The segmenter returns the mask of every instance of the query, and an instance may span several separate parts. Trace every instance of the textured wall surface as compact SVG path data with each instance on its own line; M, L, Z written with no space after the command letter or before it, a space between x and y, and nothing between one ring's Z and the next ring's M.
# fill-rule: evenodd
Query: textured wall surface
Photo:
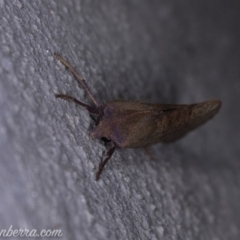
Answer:
M62 228L63 239L91 240L120 239L169 239L240 240L240 150L239 146L240 100L240 40L239 1L209 0L198 1L156 0L149 1L139 0L90 1L74 0L63 1L51 0L32 1L0 0L0 189L0 229L9 228L47 229ZM92 117L78 106L54 97L55 93L67 93L89 103L87 96L72 76L52 55L56 51L66 57L82 74L97 97L102 103L114 99L145 99L152 102L167 103L190 103L213 99L222 99L223 106L219 114L211 121L181 140L170 145L156 145L150 148L156 159L152 161L143 149L118 150L107 165L99 182L94 181L96 169L106 150L103 142L91 140L88 135L93 123Z

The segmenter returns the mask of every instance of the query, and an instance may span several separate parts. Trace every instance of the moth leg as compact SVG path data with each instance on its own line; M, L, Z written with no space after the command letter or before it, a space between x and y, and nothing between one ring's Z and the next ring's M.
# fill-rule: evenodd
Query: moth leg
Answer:
M98 108L92 107L82 102L71 96L66 95L62 94L56 94L55 97L57 98L61 98L67 100L69 100L77 104L82 106L83 107L89 112L95 114L99 114Z
M103 162L102 160L99 165L99 168L96 174L96 181L98 181L103 170L106 164L111 157L114 152L116 147L114 143L113 147L110 148L107 153Z
M154 161L154 156L150 148L148 147L146 147L144 148L146 152L152 161L153 159Z
M91 91L83 77L79 75L72 65L66 60L58 54L56 53L54 53L55 57L66 67L67 67L74 76L79 82L84 90L85 90L88 95L92 100L97 107L101 106L100 105Z

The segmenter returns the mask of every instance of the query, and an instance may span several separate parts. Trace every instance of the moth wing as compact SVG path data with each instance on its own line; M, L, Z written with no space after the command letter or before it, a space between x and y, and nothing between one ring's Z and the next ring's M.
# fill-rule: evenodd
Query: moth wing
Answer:
M162 104L154 104L142 103L138 110L134 111L133 114L127 114L121 123L121 120L116 128L117 132L116 136L121 136L116 140L120 140L119 145L130 148L135 147L145 147L160 142L166 143L175 141L206 122L214 116L218 111L221 105L221 101L206 101L206 102L194 104L186 105Z
M164 133L161 138L161 142L166 143L178 140L179 139L191 131L202 125L212 118L219 110L221 106L221 101L207 101L202 103L187 105L169 111L169 113L164 116L160 124L164 123L165 127L163 131Z

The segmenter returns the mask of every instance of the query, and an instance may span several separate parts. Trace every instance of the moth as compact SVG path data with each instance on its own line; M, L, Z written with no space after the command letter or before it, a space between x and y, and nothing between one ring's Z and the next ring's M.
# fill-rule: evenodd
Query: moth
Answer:
M110 147L103 161L100 162L98 170L96 173L96 180L99 180L101 174L106 164L114 152L116 148L140 148L149 146L160 142L167 143L177 140L196 128L203 124L213 117L219 110L221 106L221 100L212 100L199 103L185 105L167 104L153 104L142 101L134 101L116 100L108 102L103 105L99 103L83 78L78 73L70 63L58 54L54 53L55 57L73 74L92 101L95 106L91 106L82 102L71 96L63 94L55 94L56 97L71 101L79 105L85 109L91 114L96 115L96 126L91 130L90 135L91 139L101 139L104 141L109 143Z

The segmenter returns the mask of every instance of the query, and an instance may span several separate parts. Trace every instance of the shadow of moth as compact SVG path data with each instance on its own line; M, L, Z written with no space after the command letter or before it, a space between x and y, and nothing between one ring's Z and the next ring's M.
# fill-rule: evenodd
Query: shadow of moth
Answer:
M217 100L212 100L194 104L183 105L167 104L153 104L140 101L133 101L115 100L102 105L97 100L86 83L86 82L77 72L70 63L60 56L59 54L55 53L55 57L64 65L68 68L81 85L94 104L94 106L91 106L84 103L71 96L61 94L57 94L56 97L71 101L85 108L89 113L97 116L96 125L90 133L90 137L94 139L101 139L104 141L109 142L110 147L103 161L100 162L98 170L96 173L96 180L98 180L106 164L114 152L116 148L137 148L146 147L159 142L166 143L174 141L180 138L192 130L203 124L213 117L219 110L221 106L221 101Z

